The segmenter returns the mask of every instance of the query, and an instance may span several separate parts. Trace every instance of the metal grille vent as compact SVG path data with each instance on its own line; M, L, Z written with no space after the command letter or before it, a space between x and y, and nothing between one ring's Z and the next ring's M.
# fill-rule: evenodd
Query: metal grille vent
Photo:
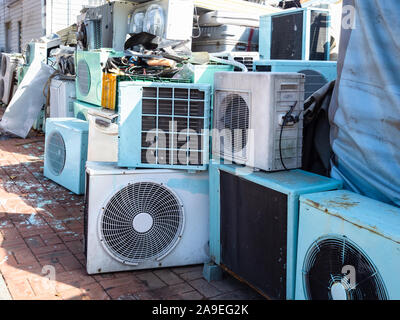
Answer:
M93 34L94 49L100 49L102 46L102 28L101 21L99 20L94 20L93 22L94 36Z
M8 66L8 61L6 56L4 55L2 55L1 70L2 77L4 77L6 74Z
M200 166L204 164L205 141L207 133L204 129L208 126L206 110L206 100L205 92L197 89L168 87L144 87L142 105L143 110L142 121L142 164L148 164L196 166Z
M253 64L254 58L252 57L235 57L234 60L245 65L247 68L249 72L253 71ZM235 68L235 71L241 71L241 69L239 68Z
M4 92L5 88L4 83L4 79L0 79L0 98L1 100L4 96Z
M161 259L172 251L182 236L184 224L184 217L183 206L175 195L168 189L162 185L149 182L139 182L141 183L130 184L115 194L107 204L100 218L100 235L102 243L110 254L119 261L125 264L136 264L151 259Z
M59 176L62 172L64 168L65 164L66 156L66 149L64 140L62 136L58 131L54 131L49 137L47 145L46 155L50 170L54 175Z
M217 98L216 100L218 104L216 115L216 124L215 128L220 131L224 130L229 136L224 135L220 143L220 155L227 155L226 152L231 152L233 154L241 153L244 159L246 159L246 148L248 141L248 135L250 116L250 111L248 103L248 94L242 93L239 94L235 93L229 93L217 92ZM235 155L236 158L241 156Z
M305 81L305 99L309 98L313 93L317 91L325 85L328 81L322 74L316 71L312 70L302 70L297 73L305 74L304 75L306 76Z
M313 244L308 251L303 264L303 283L306 298L312 300L387 300L388 297L384 283L380 274L376 268L370 260L355 243L343 236L332 236L320 239ZM353 267L353 271L344 275L343 271Z
M80 92L83 96L87 96L89 93L91 85L91 78L90 69L86 61L85 60L81 60L78 62L77 75L78 87Z

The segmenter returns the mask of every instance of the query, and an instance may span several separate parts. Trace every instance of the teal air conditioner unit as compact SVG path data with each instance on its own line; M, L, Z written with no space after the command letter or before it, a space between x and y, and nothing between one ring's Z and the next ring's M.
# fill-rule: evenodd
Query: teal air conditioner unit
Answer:
M110 49L100 49L102 50L88 51L82 51L78 50L76 53L76 95L78 100L95 105L101 106L102 90L102 81L103 71L109 58L114 57L123 57L124 53L115 51Z
M218 163L214 161L210 165L210 254L212 263L205 265L204 274L207 280L215 280L220 271L219 266L243 280L268 298L280 300L291 300L295 298L295 283L298 229L299 199L301 195L318 192L341 189L341 183L335 180L299 170L286 171L270 173L253 171L247 167ZM312 228L317 229L321 224L317 224Z
M101 109L99 106L93 105L80 101L74 101L74 117L80 120L87 121L88 121L88 111L92 109L96 109L100 110Z

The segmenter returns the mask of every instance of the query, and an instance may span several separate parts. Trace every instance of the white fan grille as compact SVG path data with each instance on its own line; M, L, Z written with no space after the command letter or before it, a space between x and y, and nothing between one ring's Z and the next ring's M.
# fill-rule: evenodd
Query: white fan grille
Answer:
M217 104L216 109L215 128L221 132L224 131L230 133L222 139L219 146L221 155L240 157L245 160L247 159L246 147L248 142L248 134L250 119L249 97L248 93L240 93L216 91L216 98ZM238 155L239 152L241 156Z
M91 76L89 67L86 61L85 60L81 60L78 62L77 75L78 87L80 92L83 96L87 96L89 94L91 83Z
M54 175L60 175L64 169L66 157L66 152L65 143L63 138L59 132L55 131L50 135L48 140L47 145L46 155L50 170L51 170Z
M102 243L110 254L119 261L126 264L136 264L151 259L156 259L167 255L176 245L182 235L184 224L184 217L183 208L180 202L174 194L168 189L162 185L149 182L141 182L126 186L114 195L107 204L100 218L100 234Z

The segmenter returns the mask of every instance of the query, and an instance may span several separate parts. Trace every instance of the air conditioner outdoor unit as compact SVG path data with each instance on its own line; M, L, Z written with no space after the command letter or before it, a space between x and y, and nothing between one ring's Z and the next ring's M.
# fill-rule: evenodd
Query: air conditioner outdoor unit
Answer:
M300 168L302 164L302 142L303 126L302 115L304 100L304 75L295 73L262 73L250 72L246 73L230 72L223 72L215 74L215 87L212 140L213 144L212 150L214 156L222 158L229 161L267 171L273 171Z
M124 52L117 52L111 49L99 49L101 50L87 51L82 51L78 50L76 53L76 93L78 100L94 105L101 106L102 91L103 75L103 71L109 58L114 57L124 57Z
M130 21L129 32L131 35L145 32L157 36L159 41L165 40L180 41L191 40L193 24L194 3L193 0L154 0L136 6Z
M13 92L14 82L15 77L18 64L22 62L22 58L20 55L3 53L1 55L1 63L0 72L1 70L0 79L0 98L3 103L7 105L11 100Z
M210 165L210 252L212 262L242 279L265 296L271 299L295 299L295 285L298 227L299 195L337 189L341 187L341 182L299 170L269 173L261 172L253 172L242 167L234 165L219 164L213 161ZM208 272L216 267L206 263L204 273L209 281L214 277ZM311 227L316 229L317 224Z
M397 276L400 259L400 209L347 191L334 191L302 196L300 200L300 215L297 257L296 300L400 300L400 281Z
M70 80L64 79L60 77L55 77L57 78L52 79L50 87L50 118L63 118L74 117L74 103L76 96L76 89L74 80Z
M125 1L114 1L97 7L89 8L86 11L82 16L78 17L78 29L77 38L80 49L91 50L103 48L112 48L116 50L124 50L124 46L128 30L129 16L135 8L135 3Z
M260 72L297 72L305 75L305 100L329 82L334 81L337 77L337 62L333 61L317 61L295 60L297 61L289 60L260 60L254 62L254 70Z
M208 258L208 173L189 173L185 171L169 170L129 170L119 169L115 163L101 163L87 162L86 204L85 213L85 248L87 263L87 273L92 274L131 270L148 269L199 264L204 263Z
M93 105L80 101L74 101L73 105L74 111L74 117L80 120L87 121L88 121L88 112L91 110L101 110L101 107L97 106L98 105Z
M85 165L87 158L88 130L88 123L84 121L72 118L57 118L55 119L49 118L46 122L45 154L44 159L44 176L77 194L83 194L85 185Z
M111 110L101 109L97 108L88 110L89 131L88 150L88 161L93 162L118 162L118 114Z
M269 60L273 59L284 60L329 60L330 56L330 11L316 8L303 8L301 9L287 10L260 17L260 26L259 49L261 59Z
M259 60L259 53L257 52L230 52L227 54L222 56L222 58L229 60L238 62L244 64L247 68L249 72L253 72L253 68L254 62ZM236 67L234 71L240 71L242 70Z
M160 168L198 170L207 170L209 155L209 130L211 99L211 86L207 84L159 83L145 82L141 83L128 81L119 83L119 154L118 165L122 167L135 168Z

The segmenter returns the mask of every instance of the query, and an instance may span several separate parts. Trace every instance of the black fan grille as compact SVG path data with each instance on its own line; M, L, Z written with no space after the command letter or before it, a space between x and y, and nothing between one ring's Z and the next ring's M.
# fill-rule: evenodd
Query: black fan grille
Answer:
M49 137L47 145L46 155L50 170L55 175L60 175L64 169L66 157L66 149L64 140L62 136L58 131L54 131Z
M5 88L4 83L4 79L0 79L0 98L1 100L4 96Z
M218 103L220 104L218 107L218 115L216 128L219 130L224 130L230 133L230 138L226 141L231 143L229 146L221 142L220 151L222 155L227 151L233 154L240 152L247 156L245 152L248 141L248 134L250 118L250 112L248 104L246 101L249 95L242 93L243 94L230 93L222 97L219 96ZM224 93L218 93L218 95L223 94Z
M107 204L101 217L100 222L100 230L102 242L110 254L118 260L126 264L136 264L151 259L156 259L164 256L170 252L176 245L182 235L184 224L184 217L183 208L180 202L174 194L168 189L162 185L148 182L141 182L128 185L114 195ZM137 223L143 216L146 221Z
M81 60L78 62L77 75L78 87L80 92L83 96L87 96L89 93L91 85L91 78L90 69L86 61L85 60Z
M4 55L2 55L1 70L2 77L4 77L6 74L7 69L8 65L8 61L6 56Z
M307 252L303 267L303 285L306 298L312 300L330 300L334 298L331 290L334 285L340 284L345 290L346 300L386 300L388 298L385 286L381 276L374 265L358 246L346 237L342 236L329 236L331 237L321 238L312 245ZM348 278L343 272L345 266L354 268L355 283L351 284Z

